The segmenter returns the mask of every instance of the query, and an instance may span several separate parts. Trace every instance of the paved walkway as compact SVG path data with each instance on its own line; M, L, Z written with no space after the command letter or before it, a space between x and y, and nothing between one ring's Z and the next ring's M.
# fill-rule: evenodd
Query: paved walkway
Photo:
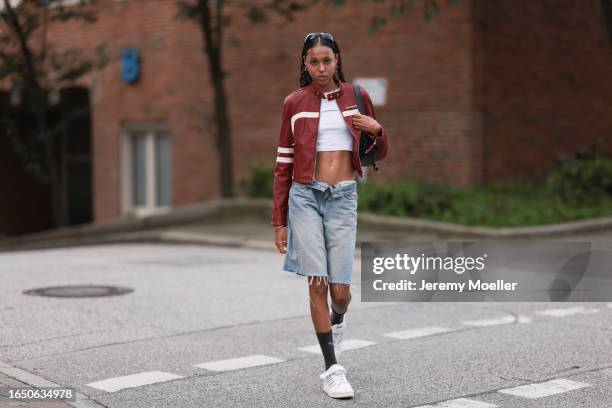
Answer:
M72 406L62 402L19 402L15 400L10 401L4 395L0 395L0 407L15 408L67 408ZM10 387L11 388L21 388L25 387L30 388L34 388L26 384L1 372L0 373L0 388Z
M274 236L271 225L256 219L252 218L238 220L234 222L225 221L198 223L176 226L165 230L212 236L242 238L251 241L269 242L272 246ZM468 236L430 233L424 232L419 233L413 232L391 231L358 226L357 243L364 242L423 242L461 240L469 241L478 240ZM597 232L572 234L551 238L550 240L557 241L612 241L612 229ZM536 240L548 240L537 236Z

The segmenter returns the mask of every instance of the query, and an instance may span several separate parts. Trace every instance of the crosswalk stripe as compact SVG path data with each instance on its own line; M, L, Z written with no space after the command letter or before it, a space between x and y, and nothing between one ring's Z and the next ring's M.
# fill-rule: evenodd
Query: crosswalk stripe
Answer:
M477 320L463 321L462 324L464 325L481 327L499 325L514 323L516 320L514 316L510 315L511 316L506 316L499 318L485 319Z
M371 346L377 343L365 340L357 339L347 339L342 342L342 351L356 349ZM300 350L315 354L321 354L320 344L315 344L317 345L313 345L299 348Z
M253 367L283 362L285 360L263 355L251 355L248 356L230 359L214 361L194 365L194 366L214 371L229 371Z
M501 390L497 392L533 399L549 396L562 393L581 388L590 386L590 384L564 379L557 379L539 383L529 384Z
M480 401L463 398L456 399L447 401L433 405L427 405L416 407L417 408L493 408L498 407L498 405L487 403Z
M575 307L563 308L553 309L549 309L535 312L536 314L555 317L563 317L570 316L578 314L589 314L598 313L600 309L594 308L587 308L583 306L579 306Z
M384 336L399 339L409 339L428 336L440 333L449 332L452 330L450 328L442 327L437 327L432 326L428 327L424 327L393 332L383 334Z
M177 379L183 377L179 375L165 372L155 371L151 371L149 372L145 372L124 376L111 378L87 384L88 386L109 392L114 392L126 388L130 388Z

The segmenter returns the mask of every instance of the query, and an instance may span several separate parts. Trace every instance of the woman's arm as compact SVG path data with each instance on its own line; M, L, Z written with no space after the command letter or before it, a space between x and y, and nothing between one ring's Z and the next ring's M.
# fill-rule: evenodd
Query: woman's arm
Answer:
M287 226L288 195L292 180L294 154L293 137L291 127L291 113L287 99L285 98L283 108L282 121L278 144L274 175L273 200L272 225L277 226Z
M373 104L369 95L366 90L362 87L360 87L364 103L364 107L366 112L366 115L374 119L374 120L380 127L378 132L371 132L376 139L376 143L378 147L379 152L377 157L377 161L381 160L386 156L387 152L387 136L385 128L376 119L376 115L374 109ZM373 123L371 126L375 126Z

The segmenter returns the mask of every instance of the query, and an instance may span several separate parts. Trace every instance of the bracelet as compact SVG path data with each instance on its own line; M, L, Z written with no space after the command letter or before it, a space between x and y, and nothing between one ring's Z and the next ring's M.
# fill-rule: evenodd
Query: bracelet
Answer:
M273 229L273 231L275 231L281 228L285 228L285 226L281 225L277 226L276 225Z

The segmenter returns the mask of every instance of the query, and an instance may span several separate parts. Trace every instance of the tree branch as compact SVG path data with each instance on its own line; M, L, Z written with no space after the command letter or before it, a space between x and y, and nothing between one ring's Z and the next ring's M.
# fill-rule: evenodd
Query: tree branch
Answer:
M12 29L17 37L21 51L23 55L25 62L27 72L26 79L29 77L30 84L36 89L40 88L36 74L33 58L27 44L27 38L23 31L16 14L13 8L10 4L9 0L4 0L6 14L2 13L2 17L10 28Z

